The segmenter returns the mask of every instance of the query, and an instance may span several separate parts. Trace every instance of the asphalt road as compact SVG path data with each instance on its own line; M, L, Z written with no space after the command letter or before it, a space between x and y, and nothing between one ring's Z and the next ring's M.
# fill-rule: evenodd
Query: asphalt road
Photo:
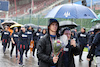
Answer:
M6 50L6 54L4 56L2 49L3 51L3 48L1 44L0 42L0 67L19 67L18 62L19 64L19 56L17 61L15 55L16 57L15 52L15 51L14 49L13 54L12 58L10 58L10 54L11 46L8 50L8 47ZM32 52L31 54L29 50L28 55L28 59L25 59L25 53L24 55L24 59L23 57L24 62L22 63L24 63L24 67L38 67L37 63L38 64L36 55L34 59L32 56ZM83 62L79 62L79 56L75 56L75 63L76 67L88 67L88 61L86 60L87 52L84 52L82 58L84 61ZM92 63L92 67L97 67L93 64L95 63Z

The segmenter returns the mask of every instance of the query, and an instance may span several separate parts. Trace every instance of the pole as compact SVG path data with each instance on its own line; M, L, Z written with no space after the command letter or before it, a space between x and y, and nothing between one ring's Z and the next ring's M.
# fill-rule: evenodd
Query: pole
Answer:
M92 0L91 0L91 4L90 8L92 9L93 7L92 6L92 2L93 4Z
M16 17L17 15L17 9L16 0L14 0L15 5Z
M32 18L31 19L32 15L32 14L34 6L34 2L35 1L31 0L31 10L30 21L31 24Z
M73 4L73 0L72 0L72 4Z

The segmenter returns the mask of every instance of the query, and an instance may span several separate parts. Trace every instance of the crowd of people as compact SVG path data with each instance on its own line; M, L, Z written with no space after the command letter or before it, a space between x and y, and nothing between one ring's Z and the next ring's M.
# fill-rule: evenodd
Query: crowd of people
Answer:
M34 41L33 50L33 59L35 56L35 49L37 49L37 53L38 63L39 67L75 67L74 58L74 56L79 55L79 62L81 62L83 61L82 56L84 47L88 47L89 52L87 56L87 60L89 61L89 67L91 67L91 62L93 61L93 57L96 56L97 63L97 67L100 67L100 60L99 62L100 56L100 45L99 41L100 37L100 32L99 34L100 29L93 29L95 30L88 33L86 33L86 29L83 27L80 32L77 32L77 29L71 30L67 27L62 29L61 31L59 28L59 22L55 19L49 19L47 29L43 29L43 31L39 26L37 30L37 31L32 30L32 27L30 26L29 25L26 29L23 25L19 31L17 27L16 26L13 30L13 32L10 36L10 31L9 33L8 28L6 25L3 32L2 30L1 41L2 39L3 50L4 56L6 53L6 49L7 45L11 40L12 45L10 53L10 58L12 58L12 55L14 47L16 47L16 59L18 59L18 50L20 53L19 65L23 65L23 55L25 51L25 55L28 60L27 52L29 51L31 42ZM61 36L65 35L66 35L67 41L68 39L68 44L66 44L65 48L60 52L59 56L54 56L53 40L54 42L55 40L60 38ZM60 30L60 34L59 32Z

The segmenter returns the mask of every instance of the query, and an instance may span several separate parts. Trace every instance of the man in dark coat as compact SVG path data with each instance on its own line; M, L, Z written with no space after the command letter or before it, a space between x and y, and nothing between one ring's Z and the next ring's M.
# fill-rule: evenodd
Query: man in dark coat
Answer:
M61 61L60 60L60 56L59 59L58 61L58 57L54 57L53 54L53 48L52 44L53 46L52 42L59 37L58 32L59 28L59 24L57 20L55 19L50 19L49 22L48 28L48 32L44 37L39 40L37 50L37 55L39 62L39 67L57 67L57 62ZM62 67L60 62L59 64L58 62L59 65L58 66Z
M78 40L78 43L80 47L81 51L80 50L79 60L80 62L83 61L81 57L82 57L82 55L84 47L88 45L88 33L87 35L86 30L83 26L83 28L81 28L81 32L79 32L77 36Z
M74 39L71 39L71 32L69 28L65 28L62 33L64 36L65 34L68 40L68 43L64 49L63 60L62 58L63 62L61 63L64 63L64 67L75 67L74 58L74 54L75 56L80 54L80 50L78 46L76 46L76 43Z

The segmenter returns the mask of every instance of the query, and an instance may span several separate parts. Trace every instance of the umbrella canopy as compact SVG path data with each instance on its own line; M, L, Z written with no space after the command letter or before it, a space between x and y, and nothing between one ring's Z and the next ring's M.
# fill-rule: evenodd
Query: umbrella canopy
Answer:
M100 13L98 16L98 19L94 19L90 21L92 22L100 22Z
M38 26L34 24L25 24L24 26L26 27L31 26L33 28L38 28Z
M94 31L96 29L100 29L100 23L97 23L95 26L91 27L92 28L88 31Z
M1 23L3 26L3 27L6 26L10 26L18 22L12 21L5 21Z
M0 29L3 29L3 27L0 22Z
M65 4L57 6L50 11L45 17L46 18L63 18L68 19L73 18L78 19L82 18L80 19L84 18L85 19L98 18L94 12L89 8L81 5L75 4Z
M70 27L68 28L72 29L78 26L77 24L71 21L63 21L59 22L59 24L60 28L66 27Z
M10 28L19 27L24 26L21 24L15 23L17 24L15 24L11 26L10 27Z

